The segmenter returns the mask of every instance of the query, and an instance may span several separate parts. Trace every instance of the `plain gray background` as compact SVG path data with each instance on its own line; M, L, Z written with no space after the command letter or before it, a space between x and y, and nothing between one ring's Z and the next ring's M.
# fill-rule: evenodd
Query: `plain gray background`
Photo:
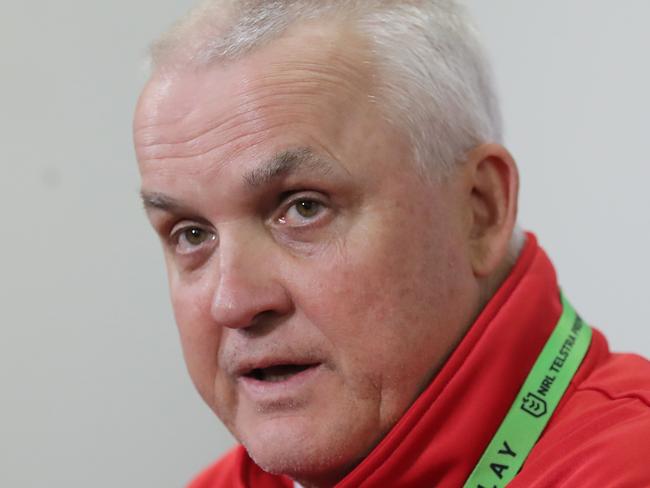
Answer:
M179 487L233 442L196 395L185 373L168 300L161 253L138 202L138 180L130 133L132 109L145 76L141 67L147 42L192 4L189 0L114 0L107 2L34 0L29 2L3 2L0 23L0 203L2 207L0 269L0 487ZM607 1L599 0L566 1L474 0L469 3L491 53L503 102L508 145L519 162L522 176L521 223L535 232L558 267L561 284L583 316L606 332L614 349L650 354L650 336L646 311L650 265L650 216L648 137L650 107L649 2L642 0Z

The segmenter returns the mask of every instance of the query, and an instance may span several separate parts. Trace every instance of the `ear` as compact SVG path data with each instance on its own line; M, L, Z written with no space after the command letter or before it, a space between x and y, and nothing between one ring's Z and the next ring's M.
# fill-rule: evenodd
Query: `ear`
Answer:
M469 200L467 220L468 226L469 249L474 275L480 278L490 276L497 271L507 256L510 248L510 243L516 223L519 179L516 163L508 151L502 146L495 144L484 144L469 152L465 165L465 186Z

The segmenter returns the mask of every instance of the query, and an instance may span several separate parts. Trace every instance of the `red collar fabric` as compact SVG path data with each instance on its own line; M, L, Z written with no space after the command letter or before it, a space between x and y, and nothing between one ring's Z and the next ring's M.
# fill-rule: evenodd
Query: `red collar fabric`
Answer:
M410 487L460 487L464 484L507 412L558 320L562 310L555 272L551 263L533 235L529 234L526 244L512 272L485 308L434 380L386 437L360 465L338 484L338 488L391 486Z

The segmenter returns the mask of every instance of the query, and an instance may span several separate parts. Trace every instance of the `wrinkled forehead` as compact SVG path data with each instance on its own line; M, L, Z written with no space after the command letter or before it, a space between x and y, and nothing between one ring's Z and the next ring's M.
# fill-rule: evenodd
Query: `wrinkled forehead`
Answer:
M177 70L174 66L162 67L154 73L142 92L135 115L134 127L136 142L145 145L151 142L152 133L174 125L177 132L179 121L190 136L195 127L207 122L201 118L219 112L248 110L252 112L263 105L281 105L284 100L302 98L302 103L344 107L350 103L358 103L371 98L373 73L365 43L360 37L340 27L323 24L304 24L293 28L281 37L239 59L219 62L211 66L191 68L185 65Z

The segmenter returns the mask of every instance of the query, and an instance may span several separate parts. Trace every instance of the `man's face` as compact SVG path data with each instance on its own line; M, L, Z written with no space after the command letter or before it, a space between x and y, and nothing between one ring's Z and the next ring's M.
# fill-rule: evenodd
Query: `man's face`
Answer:
M353 47L357 41L332 33L298 31L239 61L215 68L171 72L155 76L145 89L136 114L135 139L148 215L163 243L174 310L190 375L201 395L262 468L303 480L329 484L344 475L382 439L431 379L471 321L479 295L467 256L465 207L467 197L453 174L443 185L417 177L406 138L384 122L370 96L373 73Z

